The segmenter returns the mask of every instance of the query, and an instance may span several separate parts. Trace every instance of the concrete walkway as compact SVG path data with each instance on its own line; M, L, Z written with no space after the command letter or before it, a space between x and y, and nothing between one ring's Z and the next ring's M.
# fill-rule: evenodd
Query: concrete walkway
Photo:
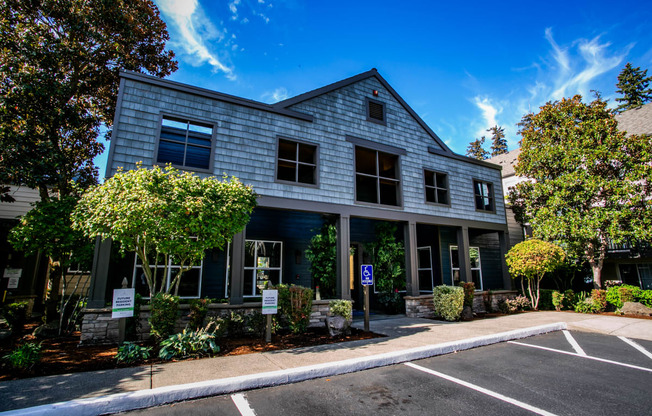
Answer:
M0 382L0 411L14 410L12 414L64 414L68 416L107 413L143 407L192 398L285 383L361 370L475 347L567 328L573 330L596 332L652 341L652 320L561 312L534 312L466 322L451 323L422 319L377 316L370 323L371 331L387 336L382 338L238 356L220 357L122 369L70 374ZM362 321L355 320L354 326L362 328Z

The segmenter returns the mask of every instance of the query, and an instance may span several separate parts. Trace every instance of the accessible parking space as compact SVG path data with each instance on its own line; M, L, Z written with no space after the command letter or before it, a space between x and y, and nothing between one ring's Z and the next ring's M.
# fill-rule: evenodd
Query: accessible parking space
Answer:
M288 385L249 391L235 395L215 397L135 412L153 414L295 415L356 415L360 414L391 415L453 414L512 415L538 414L547 415L649 415L652 404L650 389L652 381L652 342L581 332L560 331L516 341L512 341L406 363Z

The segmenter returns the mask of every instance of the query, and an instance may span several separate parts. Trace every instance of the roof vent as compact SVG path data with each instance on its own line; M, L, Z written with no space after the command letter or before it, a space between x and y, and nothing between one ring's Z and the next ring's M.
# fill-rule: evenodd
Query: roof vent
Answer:
M368 118L382 122L386 121L385 120L384 104L374 101L368 100Z

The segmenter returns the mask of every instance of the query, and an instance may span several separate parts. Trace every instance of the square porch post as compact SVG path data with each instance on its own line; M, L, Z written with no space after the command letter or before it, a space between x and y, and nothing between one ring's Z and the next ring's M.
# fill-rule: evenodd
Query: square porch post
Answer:
M102 308L105 306L107 285L111 251L112 239L109 238L102 240L101 236L96 236L93 261L90 279L90 284L87 308Z
M336 221L337 235L337 292L341 299L351 300L350 280L350 216L346 215L340 215Z
M459 264L460 268L460 281L465 282L472 282L472 276L469 252L469 242L468 227L463 226L457 229L458 257Z
M410 221L404 224L404 241L406 273L406 292L408 296L417 296L420 294L419 285L418 269L417 248L417 227L415 221Z
M232 240L231 245L232 252L231 256L230 273L230 290L229 303L237 305L244 303L244 298L243 294L244 288L244 268L245 250L246 228L243 231L235 235Z

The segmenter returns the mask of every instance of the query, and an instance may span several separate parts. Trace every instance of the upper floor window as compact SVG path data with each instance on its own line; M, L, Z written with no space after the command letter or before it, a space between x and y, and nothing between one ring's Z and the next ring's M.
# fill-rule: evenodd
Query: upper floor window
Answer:
M436 172L428 170L424 170L425 189L426 201L428 202L440 204L448 204L449 202L448 192L447 175L443 173Z
M477 210L488 211L494 211L494 203L493 188L492 183L478 180L474 180L473 185L474 185L474 189L475 205Z
M208 170L210 167L210 161L212 146L212 137L213 129L212 125L182 119L178 119L165 116L162 121L158 151L157 162L162 163L169 163L176 166Z
M356 193L356 201L363 202L386 205L397 206L401 206L400 190L399 167L399 156L361 147L355 146Z
M277 170L276 175L277 180L293 182L302 184L317 185L317 146L300 142L297 142L285 139L279 139L278 144Z
M379 101L374 100L367 98L366 100L367 120L380 124L386 124L386 119L385 104Z

